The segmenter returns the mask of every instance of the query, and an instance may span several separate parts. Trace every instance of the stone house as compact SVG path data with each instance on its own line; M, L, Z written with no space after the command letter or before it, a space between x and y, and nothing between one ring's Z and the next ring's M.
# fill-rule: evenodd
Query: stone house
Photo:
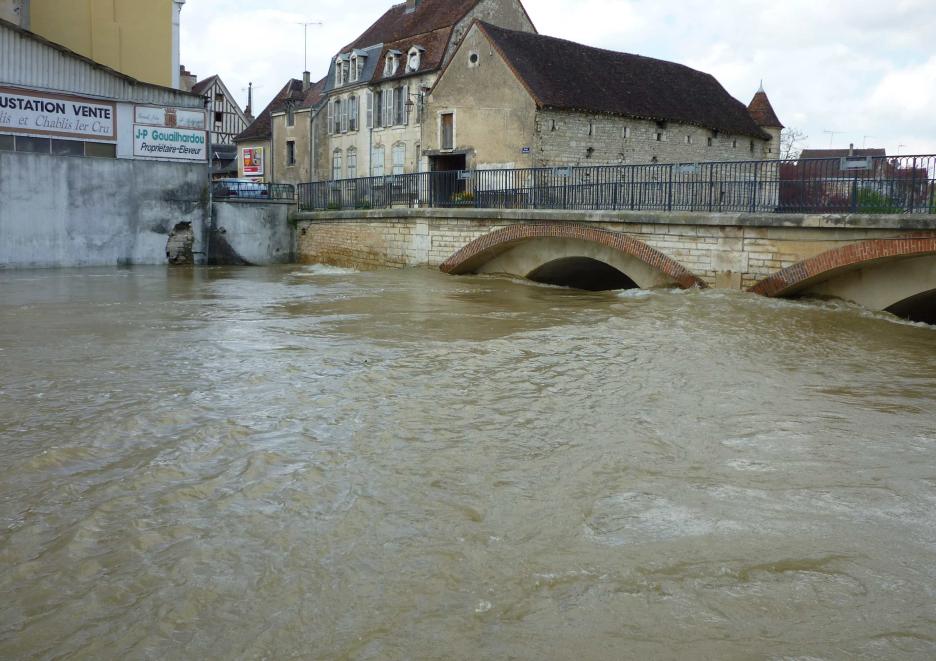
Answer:
M535 32L535 28L519 0L408 0L392 7L362 34L332 58L323 89L323 110L314 117L313 135L323 138L309 141L309 147L317 153L306 160L313 164L313 180L327 180L417 172L438 167L431 157L422 157L426 94L435 83L439 72L451 58L459 42L475 20L480 19L520 31ZM275 132L275 152L284 151L288 134ZM301 160L307 144L296 141Z
M327 137L324 133L324 126L317 120L324 105L325 79L312 84L307 71L299 85L295 85L288 95L271 109L272 170L277 183L299 184L314 180L317 163L321 150L319 146Z
M426 157L448 165L447 169L474 169L753 160L778 158L781 126L763 90L757 93L749 108L729 95L713 76L676 63L585 46L573 42L475 21L439 76L427 99L422 145Z

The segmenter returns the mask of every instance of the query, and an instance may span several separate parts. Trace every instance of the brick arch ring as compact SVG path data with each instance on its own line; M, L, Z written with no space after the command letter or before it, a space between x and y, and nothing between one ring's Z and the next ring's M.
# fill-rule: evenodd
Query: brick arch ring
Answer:
M643 242L627 235L600 228L574 223L551 223L547 224L519 224L496 230L469 243L446 260L439 269L448 274L464 274L515 245L528 240L542 238L558 238L580 240L601 245L633 257L664 274L683 289L707 287L706 283L673 259Z
M936 235L917 235L891 239L876 239L850 244L824 252L816 256L799 262L781 270L756 283L748 291L769 297L778 297L794 294L810 285L823 281L842 273L859 268L863 265L907 257L916 257L936 254Z

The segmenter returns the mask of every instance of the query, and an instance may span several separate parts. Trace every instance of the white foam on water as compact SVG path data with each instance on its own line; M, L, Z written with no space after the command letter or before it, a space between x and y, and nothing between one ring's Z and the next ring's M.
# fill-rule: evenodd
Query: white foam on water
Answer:
M345 268L322 264L315 264L309 266L302 270L290 273L290 275L303 277L326 276L335 276L361 274L361 271L349 268Z

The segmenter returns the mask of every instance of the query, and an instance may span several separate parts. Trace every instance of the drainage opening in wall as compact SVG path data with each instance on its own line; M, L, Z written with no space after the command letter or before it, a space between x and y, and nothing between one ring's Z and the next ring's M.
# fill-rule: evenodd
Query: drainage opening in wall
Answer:
M565 257L547 263L530 272L526 277L530 280L541 283L569 287L589 291L603 291L638 288L638 286L631 278L617 269L601 261L587 257Z

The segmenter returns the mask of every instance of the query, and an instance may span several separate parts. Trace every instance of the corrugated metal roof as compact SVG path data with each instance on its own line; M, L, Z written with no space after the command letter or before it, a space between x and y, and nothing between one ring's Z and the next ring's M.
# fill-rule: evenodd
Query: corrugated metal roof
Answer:
M75 53L66 48L0 19L0 84L59 91L89 97L96 97L136 103L191 108L204 108L202 97L174 89L142 82Z

